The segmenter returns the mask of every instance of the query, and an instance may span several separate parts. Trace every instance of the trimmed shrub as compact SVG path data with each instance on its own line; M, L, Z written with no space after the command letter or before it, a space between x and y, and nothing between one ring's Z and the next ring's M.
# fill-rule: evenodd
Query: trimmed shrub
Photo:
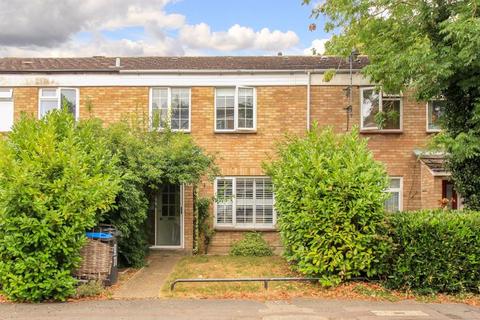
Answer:
M40 120L24 116L14 127L7 139L0 141L0 280L2 291L9 299L19 301L64 300L75 293L76 280L71 275L80 262L80 251L86 239L85 234L86 229L93 227L103 212L107 211L114 201L118 188L116 160L109 151L104 140L95 138L90 126L77 127L74 118L66 111L53 111Z
M425 293L436 292L458 292L467 291L480 292L480 212L458 211L427 210L414 212L404 212L390 215L390 220L392 227L392 236L395 244L390 269L387 275L387 286L394 288L411 289Z
M259 232L249 232L245 234L244 239L238 241L233 244L230 251L230 255L235 256L269 256L273 255L272 249Z
M390 244L386 234L384 203L387 195L383 192L387 186L387 175L382 164L374 160L367 146L367 140L360 138L357 128L345 134L336 134L329 128L320 131L315 124L305 137L290 137L278 146L277 159L264 166L273 181L275 194L275 207L278 214L279 227L287 258L297 270L309 276L320 277L322 285L333 285L356 276L374 276L382 273L383 261L387 254Z

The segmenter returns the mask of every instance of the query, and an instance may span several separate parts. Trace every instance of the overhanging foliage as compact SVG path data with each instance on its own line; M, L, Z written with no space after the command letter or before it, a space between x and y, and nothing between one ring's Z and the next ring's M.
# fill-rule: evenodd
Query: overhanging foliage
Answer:
M442 126L446 131L441 145L450 156L448 163L456 187L465 199L467 205L474 209L480 209L480 34L480 3L476 0L454 1L443 0L435 1L413 0L362 0L356 1L328 0L313 9L312 15L315 19L320 15L326 16L327 20L325 27L326 31L338 31L327 45L327 53L348 56L354 48L369 57L370 63L362 72L374 82L382 86L388 92L397 92L410 89L422 100L437 98L445 99L445 109ZM304 0L303 4L310 4L312 0Z

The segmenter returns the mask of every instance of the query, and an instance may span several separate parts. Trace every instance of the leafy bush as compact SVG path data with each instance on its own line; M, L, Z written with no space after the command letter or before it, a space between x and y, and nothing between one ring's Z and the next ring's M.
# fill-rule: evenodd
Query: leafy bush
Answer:
M295 268L306 275L320 277L323 285L331 285L356 276L373 276L382 272L382 262L388 251L389 242L386 236L384 204L387 195L383 192L387 185L387 176L383 165L373 159L372 153L368 150L366 139L359 138L358 129L338 136L329 128L320 131L315 124L312 130L303 137L291 137L277 147L277 159L265 165L266 172L272 177L275 191L275 207L279 216L278 221L287 259L294 263Z
M76 295L75 295L77 298L92 297L100 295L103 292L104 288L101 281L88 281L90 282L80 284L76 289Z
M3 293L12 300L27 301L37 301L50 299L63 300L75 293L76 280L71 276L80 261L79 252L85 241L85 230L94 226L102 213L110 209L118 189L116 159L106 147L106 141L96 138L91 126L77 127L73 117L66 111L53 111L41 120L24 116L14 127L8 138L0 141L0 281Z
M259 232L249 232L245 234L244 239L238 241L233 244L230 251L230 255L235 256L269 256L273 255L272 249Z
M426 211L396 213L390 216L395 249L392 255L391 268L388 273L387 283L390 287L397 288L412 289L425 292L454 292L469 291L480 292L480 212L444 211Z
M211 224L210 218L211 218L209 209L212 201L210 198L200 197L199 199L196 195L197 192L195 190L195 200L194 204L195 214L195 234L194 253L199 254L202 247L203 251L206 255L208 252L208 247L212 238L215 233L215 231Z

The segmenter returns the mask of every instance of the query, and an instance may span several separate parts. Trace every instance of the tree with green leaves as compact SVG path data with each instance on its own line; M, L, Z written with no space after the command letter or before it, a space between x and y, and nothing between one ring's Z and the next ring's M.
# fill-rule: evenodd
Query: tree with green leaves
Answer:
M465 199L467 205L474 209L480 209L480 0L455 1L447 0L362 0L356 1L326 0L313 9L312 17L326 16L325 31L336 33L327 44L326 49L328 54L347 56L355 49L369 57L369 65L362 70L365 75L388 92L396 92L410 90L421 100L440 98L445 100L445 108L441 123L444 131L440 140L448 156L448 165L457 189ZM303 0L303 4L309 4L312 0ZM309 29L316 29L313 24Z

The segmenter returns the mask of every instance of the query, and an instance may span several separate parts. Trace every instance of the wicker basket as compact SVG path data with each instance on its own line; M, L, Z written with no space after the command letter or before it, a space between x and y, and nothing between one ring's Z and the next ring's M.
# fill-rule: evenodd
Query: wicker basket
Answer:
M113 247L107 243L91 239L87 239L87 243L81 250L82 262L80 267L75 271L75 276L80 279L105 281L111 272L112 264Z

